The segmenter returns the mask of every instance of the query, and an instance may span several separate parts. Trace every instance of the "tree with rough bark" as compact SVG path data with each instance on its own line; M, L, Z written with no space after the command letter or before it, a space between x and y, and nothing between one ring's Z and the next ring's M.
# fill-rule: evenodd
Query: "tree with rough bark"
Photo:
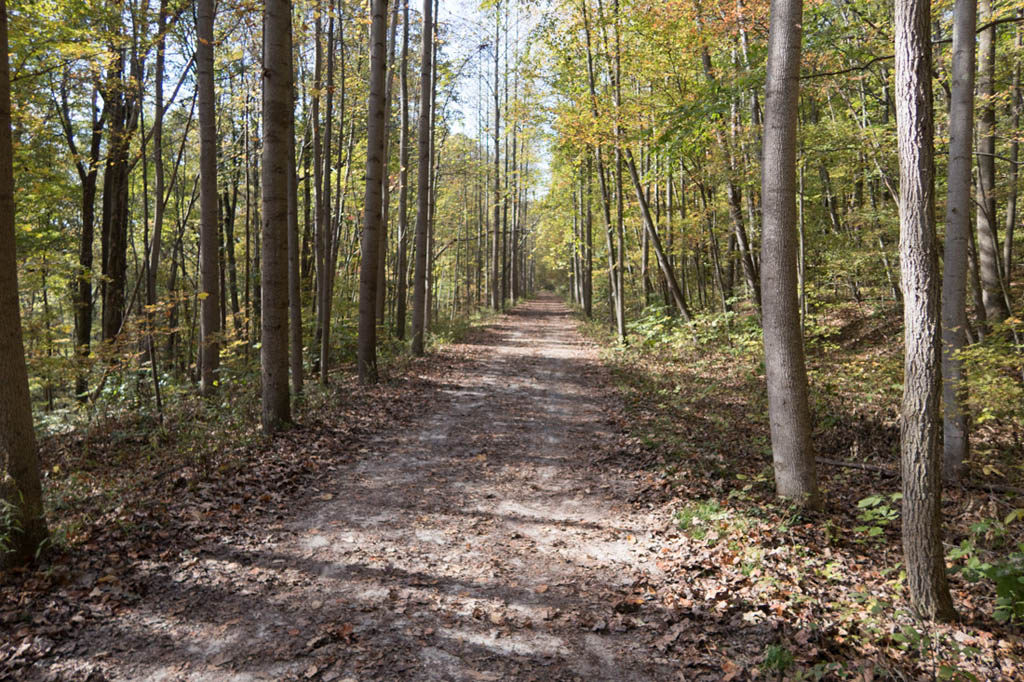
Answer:
M431 166L432 168L431 147L433 48L433 27L432 0L423 0L421 61L420 106L418 129L419 160L417 189L418 193L418 204L416 225L412 328L412 353L417 356L424 355L426 310L428 303L427 290L428 246Z
M398 248L396 274L396 292L395 335L400 340L404 340L405 336L407 310L408 246L409 225L408 216L409 174L408 170L409 158L409 94L408 71L409 35L409 0L403 0L403 24L402 45L400 61L400 79L401 99L399 155L399 185Z
M290 0L267 0L264 9L263 72L263 118L264 138L262 160L261 341L262 423L264 431L270 433L278 430L291 421L289 384L288 327L288 230L289 188L288 173L293 143L289 138L289 121L293 104L292 28Z
M811 433L807 380L797 290L796 139L802 30L802 0L773 0L771 5L762 170L762 217L763 229L761 287L765 357L772 448L777 495L808 506L818 506L820 501Z
M360 381L371 384L378 381L376 350L377 296L380 239L383 213L382 190L386 128L385 111L386 101L386 84L387 0L372 0L370 36L371 57L370 64L370 87L368 107L366 175L359 294L359 314L357 362Z
M33 423L21 322L15 239L15 216L9 56L6 0L0 0L0 382L5 387L4 396L0 401L0 473L0 502L6 507L3 516L9 518L11 525L0 529L0 566L23 564L32 560L48 535L44 517L39 462Z
M217 174L217 131L215 106L213 37L215 16L213 0L197 0L196 26L197 40L196 59L200 144L200 300L200 391L207 396L214 391L220 360L220 309L221 303L219 249L219 224Z
M993 23L992 0L978 0L977 22L983 26L978 39L977 90L980 106L977 123L977 161L976 220L978 263L982 296L987 323L1003 321L1009 314L1003 293L1002 274L999 265L999 247L997 230L996 173L996 110L995 95L996 27Z
M957 0L954 6L953 29L949 157L947 180L946 224L941 306L943 398L943 476L948 480L959 480L969 449L969 424L965 401L966 382L960 351L966 346L966 292L971 210L972 148L974 100L976 0Z
M901 415L902 534L906 575L911 604L918 616L928 619L949 620L955 615L948 586L941 533L940 391L940 356L939 281L934 206L933 114L930 30L930 0L897 0L895 4L895 56L896 114L900 176L899 195L901 287L904 297L904 383Z

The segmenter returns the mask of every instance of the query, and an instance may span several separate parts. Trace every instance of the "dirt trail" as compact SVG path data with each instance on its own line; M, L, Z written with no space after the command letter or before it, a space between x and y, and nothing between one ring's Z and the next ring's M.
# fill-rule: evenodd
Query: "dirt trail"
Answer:
M663 511L647 511L632 503L636 482L619 467L622 439L610 416L608 380L593 348L581 339L566 308L553 298L526 303L454 351L461 357L440 394L411 425L390 430L364 443L358 456L287 517L257 533L245 531L199 547L172 573L154 566L146 592L134 606L97 626L63 663L65 671L93 670L93 679L212 680L318 679L323 680L597 680L679 679L679 663L659 655L674 619L654 598L660 573L655 563L669 519Z

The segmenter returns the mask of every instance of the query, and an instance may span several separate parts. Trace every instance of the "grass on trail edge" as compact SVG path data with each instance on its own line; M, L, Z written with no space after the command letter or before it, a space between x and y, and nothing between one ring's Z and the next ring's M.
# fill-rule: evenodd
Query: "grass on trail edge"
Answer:
M912 616L906 598L900 539L899 478L857 468L818 466L826 506L819 512L807 513L775 498L760 333L753 317L709 316L686 326L655 310L631 325L628 346L620 346L604 324L580 317L585 334L603 347L602 358L614 376L624 409L622 427L647 456L647 488L638 501L658 505L674 516L679 532L672 551L664 553L659 564L668 574L662 599L693 619L715 619L732 630L766 623L775 635L762 651L730 651L718 642L705 642L744 670L791 679L1018 679L1024 664L1019 624L1024 604L1024 530L1013 509L1024 505L1020 498L957 487L944 491L945 544L952 590L960 621L949 625L925 623ZM886 341L899 337L899 315L887 310L875 315L866 309L844 310L819 322L808 345L815 446L819 457L898 468L899 345ZM1010 456L996 435L981 434L975 446Z

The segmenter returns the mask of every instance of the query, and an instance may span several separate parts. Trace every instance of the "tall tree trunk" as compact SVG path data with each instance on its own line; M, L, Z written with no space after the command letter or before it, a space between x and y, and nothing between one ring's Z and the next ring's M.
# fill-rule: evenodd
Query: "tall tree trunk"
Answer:
M904 301L904 390L901 411L901 458L903 502L902 529L906 572L912 607L921 618L946 620L955 616L946 578L941 532L941 464L939 456L940 340L937 248L934 211L934 182L931 48L929 38L930 0L897 0L895 4L895 68L897 127L900 173L899 201L901 278Z
M1007 203L1003 249L1003 274L1002 278L1005 289L1008 293L1012 281L1014 236L1017 217L1019 143L1017 133L1011 135L1009 157L1010 163L1008 175L1009 186ZM1016 53L1013 71L1013 80L1011 90L1011 114L1010 131L1019 131L1021 109L1024 104L1022 100L1020 52L1024 44L1024 36L1018 24L1015 39ZM1024 10L1017 10L1018 21L1024 19Z
M152 235L147 269L146 298L147 304L151 306L156 305L156 291L157 277L161 254L163 225L165 210L165 183L163 157L163 126L164 110L163 83L165 71L165 57L167 6L167 0L160 0L157 28L156 59L154 79L154 118L151 132L153 147L154 181L154 205Z
M0 497L13 513L7 539L9 548L5 554L0 554L0 566L23 564L31 561L48 534L43 512L39 462L34 431L20 315L15 236L15 216L8 34L6 0L0 0L0 382L4 387L4 396L0 401L0 461L3 477L0 483Z
M771 9L763 142L762 195L763 226L761 286L762 290L765 361L773 458L777 495L807 506L818 506L820 501L811 435L807 382L797 289L796 158L799 79L802 33L802 0L772 0Z
M584 265L584 312L588 318L592 318L593 280L593 241L592 230L593 226L592 205L592 169L591 158L588 154L586 167L585 220L585 242Z
M200 294L201 315L200 334L201 375L200 392L209 396L216 386L216 373L219 367L220 303L221 295L219 278L218 245L217 135L215 109L213 37L214 29L214 0L198 0L196 25L197 37L196 58L200 143Z
M491 256L492 265L491 284L491 307L495 310L500 310L502 304L500 276L501 268L501 255L500 251L501 237L501 214L502 200L501 193L500 138L500 125L501 121L500 108L499 68L500 64L500 38L501 0L497 0L494 7L495 12L494 77L493 92L495 129L494 127L494 176L493 181L494 207L493 230Z
M407 314L408 236L409 229L408 218L409 109L408 64L409 40L409 0L403 0L403 30L400 75L401 99L401 124L399 157L400 161L399 178L400 185L399 206L397 273L395 325L396 337L400 340L404 340Z
M120 49L109 71L103 96L110 115L110 129L107 162L104 174L101 233L102 273L104 277L101 287L103 300L102 335L103 340L111 340L120 332L125 314L125 293L127 273L129 162L130 142L136 120L135 91L128 83L132 79L126 78L124 49Z
M390 168L391 130L394 70L398 8L398 0L395 0L391 13L388 41L387 56L384 118L385 122L385 132L383 154L383 166L381 175L382 189L382 215L379 236L376 298L376 313L377 323L383 326L386 311L388 236L390 217Z
M266 0L264 7L263 104L262 201L261 302L261 340L262 426L267 434L278 430L291 421L288 376L288 235L289 189L288 172L293 143L289 138L289 113L293 107L292 25L290 0Z
M75 346L77 356L84 361L90 355L93 314L92 287L93 250L95 235L95 204L103 129L107 111L105 105L101 112L97 112L98 89L93 88L90 110L91 133L88 155L84 160L79 160L79 152L75 137L68 100L67 83L62 83L60 87L59 115L69 149L76 160L76 168L81 184L81 201L80 208L82 225L79 243L78 265L74 295ZM75 375L75 395L80 402L87 401L87 372L82 366Z
M991 323L1002 321L1009 315L1002 289L997 231L995 185L995 110L994 93L996 40L996 26L988 26L979 33L977 89L981 105L977 125L978 182L977 187L977 238L979 267L983 298L987 321ZM991 0L979 0L977 20L981 25L990 24L992 20Z
M626 149L626 157L629 170L640 207L649 240L654 249L657 260L670 291L672 300L680 316L687 322L691 321L692 317L683 296L673 269L665 252L651 216L647 200L642 188L636 166L631 151Z
M366 178L359 301L358 350L358 370L360 381L367 384L377 383L378 378L376 352L376 325L378 253L380 246L379 234L382 227L382 184L386 129L385 110L386 106L387 36L387 0L372 0L372 16L370 34L370 87L368 105Z
M321 228L320 238L323 252L322 260L321 283L319 288L321 329L319 370L321 384L325 386L328 382L330 357L334 276L335 272L335 260L333 256L336 248L334 236L334 224L331 217L331 159L333 121L334 79L335 52L334 47L334 17L328 23L326 62L327 62L325 91L326 97L321 185L318 189L318 200L320 204L320 215L319 224ZM339 125L339 139L344 130ZM342 26L339 19L339 31Z
M412 353L417 356L423 356L427 299L427 254L428 242L431 162L430 151L432 61L433 55L433 27L432 0L423 0L423 15L421 58L420 107L418 130L419 137L418 198L416 229L412 330Z
M288 222L287 226L288 256L289 359L291 386L292 391L297 397L303 393L304 374L303 363L302 290L301 254L299 238L297 154L295 144L295 109L294 104L288 108L288 129L286 142L289 148L287 173L288 191Z
M613 230L611 218L611 204L610 191L603 161L602 147L600 143L594 145L595 149L597 169L601 189L603 213L606 237L610 299L612 306L612 318L617 330L619 342L625 343L624 292L622 288L621 265L621 258L617 257L613 237ZM591 112L595 120L600 118L596 85L596 73L593 54L591 29L587 9L587 0L580 0L586 41L588 83L590 92Z
M942 324L943 426L944 436L943 475L948 481L960 478L969 447L969 425L964 403L966 386L962 362L958 354L966 343L966 293L967 265L970 236L972 149L975 57L976 0L958 0L954 6L951 107L949 115L950 139L949 143L948 190L945 219L946 225L942 287Z

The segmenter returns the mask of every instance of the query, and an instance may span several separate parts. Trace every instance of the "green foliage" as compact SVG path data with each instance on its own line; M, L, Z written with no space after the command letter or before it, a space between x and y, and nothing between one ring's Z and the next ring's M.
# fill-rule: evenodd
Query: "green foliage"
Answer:
M999 552L1008 534L1007 524L996 519L985 519L971 525L970 534L947 554L947 559L954 564L950 572L959 573L968 582L976 582L987 579L993 583L996 594L996 602L992 617L1001 622L1017 622L1024 618L1024 543L1020 543L1004 554ZM1008 520L1012 520L1015 514L1011 514Z
M715 500L711 499L693 503L676 512L675 517L679 528L695 539L702 540L706 537L711 524L728 517L728 512L723 510L720 504Z
M862 536L858 541L865 542L870 540L881 542L884 538L885 529L900 516L896 506L902 498L902 494L897 492L887 496L879 495L872 495L861 499L858 503L859 512L857 517L862 523L852 530Z
M762 671L776 673L780 675L784 674L794 664L794 655L789 649L780 644L770 644L765 649L761 666Z
M14 535L21 532L19 521L14 505L10 503L7 499L0 497L0 557L7 554L13 548L13 543Z
M964 363L968 386L966 403L976 425L982 425L991 421L1024 424L1024 350L1016 340L1024 336L1024 325L1013 317L1005 322L994 326L984 342L970 345L961 350L960 355Z

